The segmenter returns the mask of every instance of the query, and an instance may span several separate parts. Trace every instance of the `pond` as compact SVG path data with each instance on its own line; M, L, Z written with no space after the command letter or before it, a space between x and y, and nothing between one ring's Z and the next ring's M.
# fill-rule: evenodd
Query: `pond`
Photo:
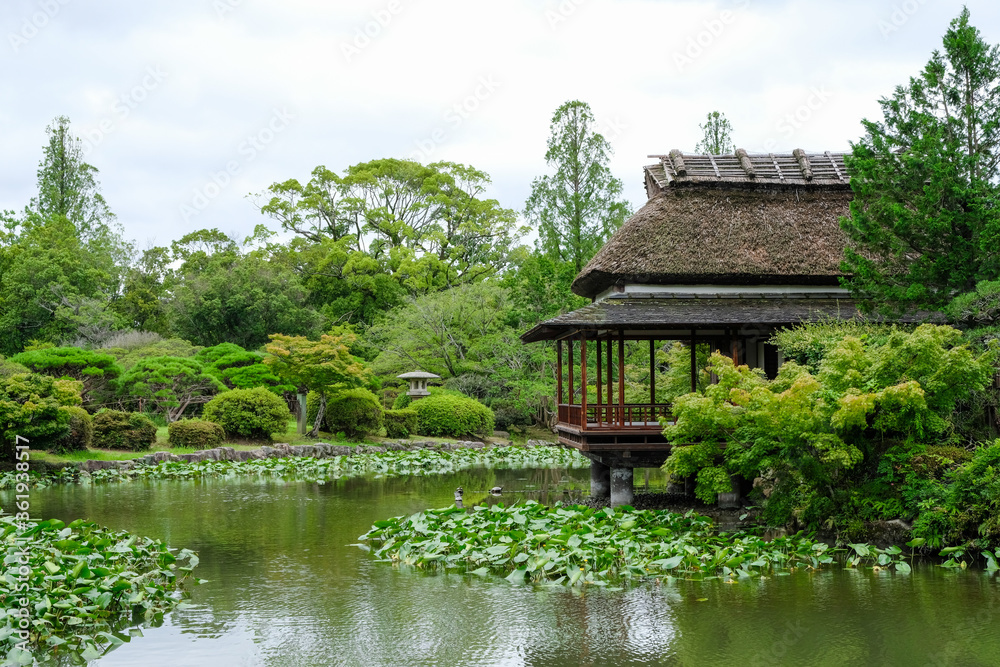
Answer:
M196 574L209 582L192 589L192 607L169 614L165 623L91 664L101 667L161 664L222 667L233 665L540 665L553 666L610 665L778 665L983 666L1000 664L1000 586L996 577L979 571L951 571L919 563L908 576L886 572L829 570L746 582L651 582L622 591L515 586L500 578L426 574L377 562L353 544L376 520L451 504L455 487L464 486L466 505L491 500L484 490L503 485L505 503L528 497L547 502L578 498L589 485L588 470L470 470L440 475L346 478L326 483L232 478L53 487L32 492L34 515L69 520L81 517L199 551L201 562Z

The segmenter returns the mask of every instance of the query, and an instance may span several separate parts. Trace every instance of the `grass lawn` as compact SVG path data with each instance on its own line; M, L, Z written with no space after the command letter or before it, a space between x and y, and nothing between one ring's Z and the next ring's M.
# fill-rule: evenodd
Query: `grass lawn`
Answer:
M141 457L159 451L166 451L176 454L192 453L199 450L188 447L171 447L167 440L168 432L166 425L157 428L156 442L150 450L136 452L90 448L84 451L78 451L61 454L55 454L42 450L30 450L30 460L52 463L82 462L88 460L127 460ZM242 450L256 449L261 446L280 442L295 445L313 444L317 442L335 442L340 445L356 446L360 443L336 441L334 436L321 431L319 438L315 439L296 433L296 420L290 419L285 432L272 434L272 443L240 441L222 442L223 446L227 446Z

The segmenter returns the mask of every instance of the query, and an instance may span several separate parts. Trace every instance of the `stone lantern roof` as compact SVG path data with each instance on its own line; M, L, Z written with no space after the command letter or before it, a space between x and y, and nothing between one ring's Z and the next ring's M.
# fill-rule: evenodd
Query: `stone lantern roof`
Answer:
M428 381L434 379L440 379L439 375L422 371L413 371L396 376L400 379L409 380L410 388L407 393L412 398L418 398L428 396L429 392L427 388Z

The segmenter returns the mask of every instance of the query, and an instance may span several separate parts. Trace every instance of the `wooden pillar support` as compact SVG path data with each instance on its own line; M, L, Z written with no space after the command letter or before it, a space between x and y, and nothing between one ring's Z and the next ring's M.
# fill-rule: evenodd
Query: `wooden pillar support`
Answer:
M564 403L563 396L563 341L559 340L557 343L557 358L556 371L557 393L557 413L558 411L558 406Z
M581 429L585 430L587 426L587 401L588 397L587 392L587 342L586 333L582 331L580 344L581 348L580 352L581 362Z
M573 340L569 339L567 342L568 346L568 369L569 373L568 384L568 391L567 404L573 405L575 395L574 386L574 351Z
M602 344L599 336L596 340L596 368L597 376L595 386L597 393L597 400L596 421L598 426L603 425L602 404L603 385L602 380Z
M625 427L625 417L624 384L625 377L624 368L624 332L620 330L618 341L618 376L619 394L618 398L619 414L619 425Z
M650 388L650 404L651 406L656 404L655 391L655 340L651 339L649 342L649 348L650 364L649 368Z

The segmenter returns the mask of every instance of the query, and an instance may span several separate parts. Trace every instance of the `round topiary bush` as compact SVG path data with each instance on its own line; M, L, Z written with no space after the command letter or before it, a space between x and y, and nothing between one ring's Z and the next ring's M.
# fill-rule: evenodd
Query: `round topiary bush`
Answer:
M256 440L269 440L272 433L285 432L291 415L287 405L280 397L262 387L251 389L236 389L225 392L212 399L204 408L203 416L206 420L220 424L228 437L240 437Z
M155 441L157 427L146 415L139 413L131 413L115 410L103 409L93 416L93 432L92 447L99 448L132 451L143 451L149 449Z
M418 433L428 436L461 437L475 434L485 436L491 435L494 429L494 415L489 408L475 400L464 396L440 393L414 401L411 406L418 414Z
M384 414L385 420L386 435L390 438L406 438L410 435L418 432L419 424L418 413L413 409L402 409L398 410L386 410Z
M376 395L367 389L361 388L355 388L341 391L329 398L327 403L324 421L331 432L338 432L342 431L349 437L354 438L378 432L384 427L384 411Z
M174 422L168 425L168 443L173 447L189 447L197 449L209 449L219 446L225 440L225 431L219 424L205 420L195 419L188 419Z
M59 410L69 414L69 431L67 435L55 442L52 447L52 452L61 453L86 450L92 444L94 432L93 419L87 411L78 406L64 406Z

